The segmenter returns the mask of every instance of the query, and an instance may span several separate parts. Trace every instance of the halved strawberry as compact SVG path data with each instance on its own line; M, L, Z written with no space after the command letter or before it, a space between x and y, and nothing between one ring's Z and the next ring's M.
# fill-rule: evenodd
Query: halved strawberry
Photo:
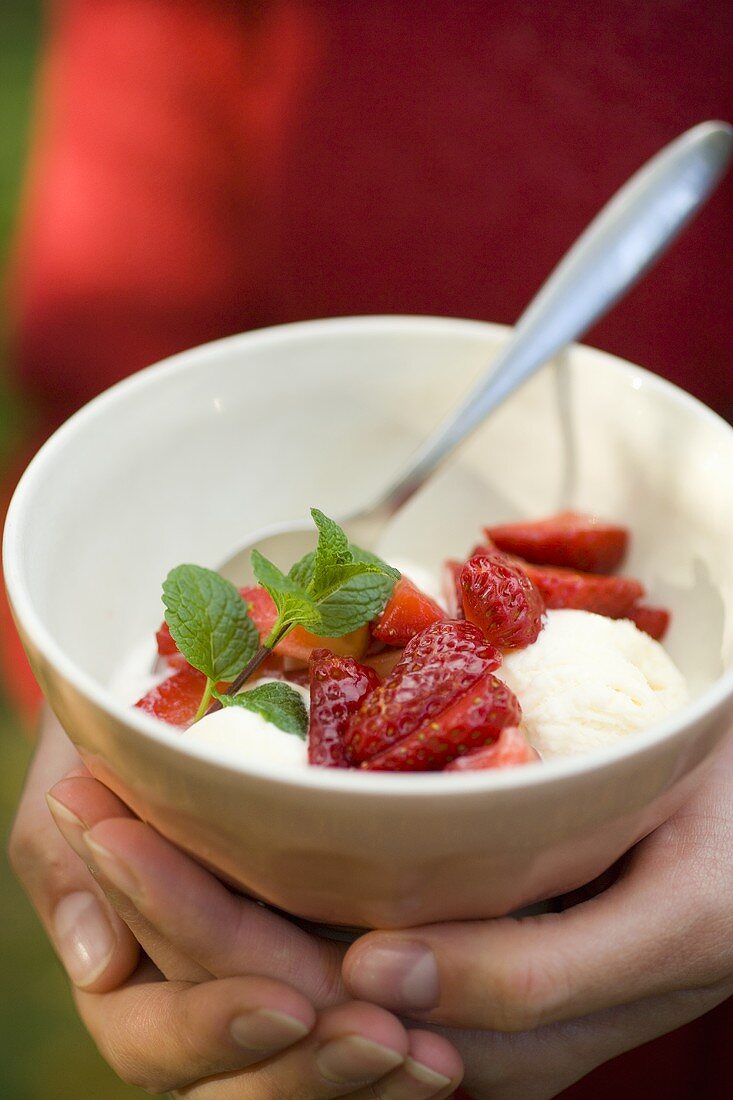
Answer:
M357 711L365 697L379 685L380 681L376 672L348 657L337 656L325 649L315 649L310 658L310 722L308 738L308 759L310 764L331 767L345 768L349 766L343 746L343 735L351 715Z
M168 667L172 669L181 669L190 667L185 657L178 649L170 633L170 629L164 620L156 634L157 650L159 655Z
M445 611L431 598L406 577L402 576L395 586L392 595L381 614L372 623L370 629L373 637L392 646L403 646L412 638L433 623L446 619Z
M521 717L520 705L510 688L489 672L475 683L448 707L429 722L386 750L372 757L361 766L369 770L412 771L440 771L454 759L494 740L505 726L517 724Z
M166 657L180 653L179 652L170 632L167 622L163 621L160 627L156 633L157 651L160 656Z
M334 653L359 659L366 651L369 641L369 628L365 626L339 638L326 638L317 636L300 627L295 627L275 648L274 653L278 656L292 659L307 664L314 649L324 647ZM240 593L249 606L249 615L257 628L262 642L269 636L277 617L277 610L273 600L265 589L259 586L240 588Z
M630 609L624 617L632 620L638 628L642 630L659 642L663 639L669 626L671 615L667 609L641 604L637 604Z
M508 726L503 729L495 742L456 758L446 766L445 771L464 771L500 768L530 763L538 761L540 757L517 726Z
M347 757L351 763L360 764L409 735L448 707L483 676L499 666L501 658L497 650L486 641L479 629L467 622L444 621L435 623L409 641L401 658L382 684L366 698L361 708L351 719L344 736Z
M206 682L206 677L188 664L150 690L134 706L161 720L182 728L187 728L193 721L202 698Z
M609 573L619 566L626 552L629 536L627 529L602 521L597 517L569 511L545 519L507 524L486 528L486 534L498 548L535 564L564 566L590 573Z
M501 648L522 648L535 641L541 629L544 604L542 597L522 567L498 551L488 552L470 559L463 567L460 580L466 619L478 626L491 643Z
M632 607L645 591L640 582L632 578L621 576L602 576L560 567L546 567L522 563L524 570L541 594L548 609L574 609L588 611L614 618L627 616Z

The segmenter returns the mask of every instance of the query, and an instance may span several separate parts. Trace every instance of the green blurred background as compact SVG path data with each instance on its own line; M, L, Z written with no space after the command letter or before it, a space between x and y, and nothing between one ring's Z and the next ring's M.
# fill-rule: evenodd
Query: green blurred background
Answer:
M75 1015L64 975L26 898L12 876L3 854L0 865L0 1098L8 1100L133 1100L147 1094L122 1084L105 1065ZM35 0L0 0L0 271L4 271L19 196L31 114L34 72L41 39L41 4ZM31 750L6 703L0 695L0 827L4 838L3 851ZM4 322L0 324L0 464L4 465L22 433L22 408L13 393Z

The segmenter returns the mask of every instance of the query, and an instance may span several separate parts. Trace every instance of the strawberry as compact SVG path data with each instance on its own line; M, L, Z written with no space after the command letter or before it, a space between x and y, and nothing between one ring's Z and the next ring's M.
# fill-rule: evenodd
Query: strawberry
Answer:
M432 598L423 592L406 577L402 576L395 586L392 595L381 614L371 624L372 637L393 646L403 646L412 638L433 623L446 618L444 611Z
M159 629L156 633L157 651L161 657L166 657L173 656L179 653L176 644L171 635L167 622L163 621Z
M449 618L454 619L464 619L462 599L462 590L460 584L460 576L464 563L453 559L447 559L444 564L443 570L442 587Z
M515 726L507 726L501 732L497 740L491 744L457 757L446 766L445 771L466 771L499 768L535 762L540 759L537 752L530 746L523 733Z
M161 720L185 729L192 724L202 698L207 678L202 673L187 664L146 693L134 706Z
M343 735L350 716L357 711L364 698L380 684L379 677L373 669L361 665L349 657L337 656L325 649L317 649L312 652L310 660L310 722L308 740L308 759L310 764L331 767L348 767L343 745Z
M156 634L157 648L159 656L164 662L167 667L171 669L181 669L191 667L184 656L178 649L170 633L170 629L164 620Z
M352 717L344 736L347 759L354 764L362 763L404 738L442 712L482 677L500 665L500 655L475 626L467 622L444 621L433 624L408 643L400 660L381 685L367 697L359 711Z
M670 618L670 612L665 609L642 604L636 604L623 616L632 620L638 628L642 630L659 642L663 639L669 626Z
M561 567L544 567L523 563L523 567L532 582L541 594L548 609L568 608L588 611L618 619L627 615L637 600L645 594L641 583L631 578L620 576L603 576L579 572Z
M240 594L248 606L248 613L257 628L261 641L265 640L270 633L277 618L277 608L272 598L266 590L258 585L239 588Z
M492 674L488 673L475 683L443 711L409 735L379 754L370 758L362 767L370 770L411 771L441 770L456 757L481 747L494 740L506 725L515 725L520 720L521 710L518 701L509 688Z
M521 566L498 551L489 552L472 558L464 565L460 578L465 618L480 627L489 641L501 648L522 648L535 641L542 627L542 616L545 608L542 597Z
M359 659L366 651L369 641L369 628L365 626L338 638L325 638L317 636L300 627L295 627L275 648L274 653L278 656L292 659L307 664L313 650L324 646L334 653ZM268 592L260 586L253 586L240 589L240 593L249 606L249 613L258 630L262 642L269 636L277 617L277 610L274 602Z
M591 573L610 573L619 566L626 552L629 537L627 529L603 521L593 516L568 511L546 519L508 524L486 528L485 533L498 548L535 564L563 566Z

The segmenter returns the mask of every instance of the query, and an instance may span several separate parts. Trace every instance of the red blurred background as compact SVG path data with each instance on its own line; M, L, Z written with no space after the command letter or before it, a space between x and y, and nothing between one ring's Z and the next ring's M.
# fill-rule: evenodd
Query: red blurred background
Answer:
M402 0L294 0L243 4L214 0L56 0L42 76L38 125L15 275L16 359L24 384L54 421L114 380L173 351L246 328L311 317L374 312L436 313L511 322L583 226L626 177L661 146L698 120L732 115L733 6L721 0L602 0L591 5L580 0L406 3ZM626 302L592 332L588 341L667 375L724 413L731 412L730 257L733 183L729 180L685 237Z

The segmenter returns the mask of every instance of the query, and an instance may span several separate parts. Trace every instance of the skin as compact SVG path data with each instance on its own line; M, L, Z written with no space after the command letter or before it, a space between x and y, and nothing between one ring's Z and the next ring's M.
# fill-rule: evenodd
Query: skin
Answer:
M450 1096L462 1078L461 1059L448 1040L425 1029L407 1028L388 1010L349 998L340 976L344 947L306 934L286 920L228 891L211 875L137 819L109 790L89 776L54 718L47 713L10 840L9 856L70 976L77 1009L105 1059L123 1080L151 1091L194 1100L320 1100L343 1096L356 1100L441 1100ZM94 903L105 930L103 948L93 959L64 933L67 925L87 927ZM245 1033L231 1030L234 1020L244 1021Z
M134 817L107 789L84 773L60 730L48 719L11 841L12 860L53 940L52 914L59 897L93 889L115 933L108 960L84 984L72 965L78 1011L109 1062L125 1080L199 1100L318 1098L322 1096L416 1100L451 1096L465 1063L465 1086L477 1100L546 1100L601 1063L693 1019L733 994L733 733L693 797L675 816L637 846L604 882L569 900L566 910L537 917L437 925L395 933L369 933L349 949L311 937L288 922L230 893L212 876ZM402 1060L367 1084L326 1086L318 1075L318 1051L347 1033L380 1045ZM234 1051L227 1026L236 1007L273 1009L299 1020L309 1033L274 1054ZM363 1072L364 1043L346 1057L352 1073ZM144 1022L162 1015L168 1024L163 1048L160 1030ZM42 796L51 785L55 826ZM408 947L407 974L399 953ZM137 966L138 942L147 957ZM399 1023L418 1020L419 1031ZM55 783L72 768L77 774Z

